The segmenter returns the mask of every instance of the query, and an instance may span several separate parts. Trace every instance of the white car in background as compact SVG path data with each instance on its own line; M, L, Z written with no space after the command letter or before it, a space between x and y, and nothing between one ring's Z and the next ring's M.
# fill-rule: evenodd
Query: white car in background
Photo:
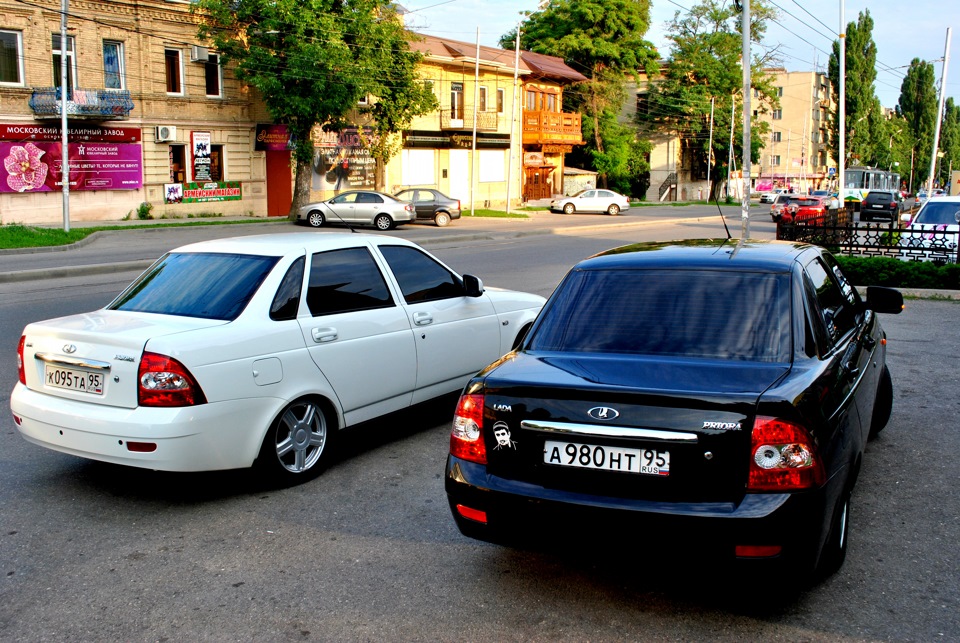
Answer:
M9 400L16 428L26 440L47 448L85 458L163 471L205 471L257 466L270 477L286 484L301 481L319 472L329 456L339 430L462 388L470 376L517 345L545 301L538 295L484 288L479 278L459 275L412 242L386 236L347 233L313 234L289 233L217 240L187 245L163 256L102 310L28 324L17 348L19 379Z
M622 212L630 209L630 202L628 197L606 189L588 189L571 196L553 200L550 205L550 210L567 214L573 214L578 212L599 213L605 213L616 216Z
M916 260L955 263L957 259L958 237L960 237L960 196L940 196L926 200L914 218L900 234L899 243L901 250L900 258L904 260Z

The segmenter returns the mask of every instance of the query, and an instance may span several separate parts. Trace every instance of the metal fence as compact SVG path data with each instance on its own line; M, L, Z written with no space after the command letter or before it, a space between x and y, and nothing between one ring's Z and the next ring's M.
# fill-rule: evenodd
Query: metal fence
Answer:
M889 257L909 261L932 261L938 263L960 263L957 250L960 239L960 231L943 229L939 230L911 231L899 227L896 222L882 224L848 221L847 217L834 211L823 223L812 224L804 222L794 223L777 223L777 239L806 242L826 247L840 254L872 257Z

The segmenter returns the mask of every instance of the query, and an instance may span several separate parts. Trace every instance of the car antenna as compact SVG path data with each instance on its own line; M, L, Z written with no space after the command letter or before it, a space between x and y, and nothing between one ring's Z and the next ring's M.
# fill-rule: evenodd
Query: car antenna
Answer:
M716 204L723 224L727 235L727 240L731 240L732 236L728 227L726 223L725 218L719 204L718 196L715 196L714 200Z
M349 230L353 233L357 233L357 230L348 222L342 219L342 217L338 214L334 208L328 208L337 218L341 223L347 226ZM336 195L334 198L341 195Z

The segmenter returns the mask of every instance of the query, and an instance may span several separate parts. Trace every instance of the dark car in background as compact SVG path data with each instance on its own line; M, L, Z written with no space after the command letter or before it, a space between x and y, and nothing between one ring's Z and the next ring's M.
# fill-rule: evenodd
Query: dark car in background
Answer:
M701 241L623 246L582 261L569 272L548 301L521 345L476 375L462 391L452 429L444 483L454 520L464 535L496 543L563 543L568 549L589 542L630 557L752 565L774 573L778 584L830 574L841 566L847 549L851 499L868 439L883 429L892 411L892 381L885 362L886 338L877 313L899 313L904 299L897 290L870 287L863 301L827 250L805 243Z
M860 221L870 221L881 220L887 222L893 222L898 220L902 205L902 199L899 191L891 190L885 191L871 190L866 196L861 205L860 216Z
M411 202L415 210L417 220L432 220L439 227L446 227L452 220L459 219L461 215L461 203L459 199L454 199L435 189L417 188L401 190L395 196L399 199Z

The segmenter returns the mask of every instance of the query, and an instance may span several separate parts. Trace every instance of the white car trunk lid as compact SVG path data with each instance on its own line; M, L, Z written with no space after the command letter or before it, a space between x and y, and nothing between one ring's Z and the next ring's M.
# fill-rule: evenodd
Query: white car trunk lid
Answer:
M137 380L139 363L149 339L224 324L224 321L151 314L102 310L30 324L25 330L24 361L27 388L49 395L109 406L134 408L138 405Z

